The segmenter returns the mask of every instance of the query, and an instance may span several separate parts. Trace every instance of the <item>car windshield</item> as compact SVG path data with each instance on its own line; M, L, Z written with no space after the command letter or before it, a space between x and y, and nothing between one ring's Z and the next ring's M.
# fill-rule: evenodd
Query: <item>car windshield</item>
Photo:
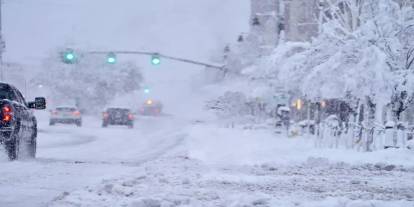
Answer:
M108 109L107 112L110 113L120 113L125 114L129 113L130 110L128 109L112 108L110 109Z

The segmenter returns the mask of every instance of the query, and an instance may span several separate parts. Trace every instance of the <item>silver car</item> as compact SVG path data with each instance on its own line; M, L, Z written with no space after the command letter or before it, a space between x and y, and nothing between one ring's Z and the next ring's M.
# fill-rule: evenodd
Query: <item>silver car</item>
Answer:
M81 113L76 107L60 106L51 111L49 125L52 126L58 123L65 124L76 124L78 127L82 126L82 118Z

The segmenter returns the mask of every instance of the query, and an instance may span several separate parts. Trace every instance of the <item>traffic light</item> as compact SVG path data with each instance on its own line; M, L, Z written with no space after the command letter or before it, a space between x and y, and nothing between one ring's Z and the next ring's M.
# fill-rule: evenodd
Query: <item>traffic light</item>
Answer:
M150 92L150 89L147 87L144 88L144 93L147 94L151 93Z
M69 64L74 64L76 62L76 58L77 58L75 53L72 49L68 49L62 53L62 59L64 63Z
M110 52L107 56L107 63L111 64L115 64L117 61L116 54L111 52L111 54Z
M156 53L152 55L151 60L152 65L159 65L161 62L160 55Z

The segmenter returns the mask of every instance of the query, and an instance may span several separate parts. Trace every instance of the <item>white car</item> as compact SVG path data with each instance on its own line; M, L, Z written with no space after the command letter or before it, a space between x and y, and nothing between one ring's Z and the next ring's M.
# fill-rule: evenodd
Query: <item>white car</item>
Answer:
M65 124L76 124L79 128L82 124L82 118L81 113L76 107L64 106L60 106L51 111L49 125L53 126L54 125L58 123Z

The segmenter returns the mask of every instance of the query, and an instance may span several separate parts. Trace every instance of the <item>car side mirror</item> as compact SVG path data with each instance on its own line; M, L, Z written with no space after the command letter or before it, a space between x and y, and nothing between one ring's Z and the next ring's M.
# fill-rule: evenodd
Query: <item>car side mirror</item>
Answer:
M28 107L32 109L36 109L41 110L46 109L46 99L43 97L36 97L34 102L30 102L28 103Z

